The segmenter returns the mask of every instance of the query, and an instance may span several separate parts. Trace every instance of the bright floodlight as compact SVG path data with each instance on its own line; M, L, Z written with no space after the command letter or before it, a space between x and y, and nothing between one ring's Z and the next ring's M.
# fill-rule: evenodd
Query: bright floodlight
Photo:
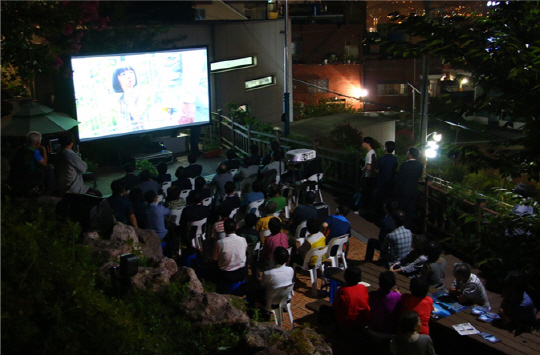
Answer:
M428 158L435 158L437 155L437 151L435 149L431 148L427 148L425 151L425 156Z
M368 95L368 91L366 89L356 88L354 90L354 97L359 98L366 97Z
M467 84L468 83L468 79L467 78L463 78L461 82L463 84Z
M440 134L436 132L435 132L433 136L433 138L436 142L440 142L442 139L442 134Z

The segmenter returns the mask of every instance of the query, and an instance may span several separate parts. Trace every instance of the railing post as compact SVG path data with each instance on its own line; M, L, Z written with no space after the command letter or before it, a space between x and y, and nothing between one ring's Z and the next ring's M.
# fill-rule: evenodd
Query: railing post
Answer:
M475 207L477 219L476 224L476 230L479 232L481 228L482 220L482 210L486 205L487 203L485 198L477 198Z
M248 153L250 153L249 147L250 148L252 144L251 136L252 138L251 129L251 125L247 125L246 127L247 129L248 145Z
M231 116L230 120L231 120L231 137L232 148L235 149L236 149L236 142L235 137L236 139L235 132L235 121L234 116Z
M218 113L219 125L219 139L221 146L223 145L222 136L222 110L220 109L218 109Z

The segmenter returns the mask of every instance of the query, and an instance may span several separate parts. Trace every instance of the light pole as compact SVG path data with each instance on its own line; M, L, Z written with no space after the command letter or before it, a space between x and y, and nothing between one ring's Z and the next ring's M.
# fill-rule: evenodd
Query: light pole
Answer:
M412 92L412 97L413 95L412 102L412 123L413 141L415 138L415 92L416 92L420 94L422 93L411 84L409 83L406 84L411 87L413 91Z

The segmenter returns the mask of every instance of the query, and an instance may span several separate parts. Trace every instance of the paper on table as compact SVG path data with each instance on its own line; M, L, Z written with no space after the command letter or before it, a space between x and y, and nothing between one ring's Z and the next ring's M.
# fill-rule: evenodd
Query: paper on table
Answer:
M472 324L468 323L463 323L461 324L452 325L452 327L461 335L467 335L478 334L480 333Z

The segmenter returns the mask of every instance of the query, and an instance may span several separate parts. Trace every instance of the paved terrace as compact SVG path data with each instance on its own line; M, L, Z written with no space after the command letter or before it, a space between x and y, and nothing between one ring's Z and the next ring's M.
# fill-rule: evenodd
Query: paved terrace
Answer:
M317 307L313 304L319 300L319 304L328 299L312 298L309 273L302 271L298 271L296 276L295 293L292 302L292 309L295 325L308 324L326 337L332 345L335 354L361 354L374 353L367 347L371 344L352 341L345 335L336 332L330 328L322 328L318 323L318 313L306 307ZM349 253L347 260L349 266L361 265L360 261L364 259L368 238L377 238L379 231L378 227L351 212L347 218L351 222L352 230ZM434 341L435 349L438 354L453 354L457 353L486 354L490 352L490 343L486 342L486 352L481 349L457 348L453 345L446 342L446 333L432 329L431 335ZM119 170L101 171L97 175L97 187L106 196L110 195L110 184L112 180L119 178L124 175ZM214 174L218 164L223 158L201 159L197 162L203 166L203 176ZM447 262L445 286L450 287L453 279L452 270L454 263L461 261L452 255L446 255ZM330 205L330 213L333 213L339 204L339 199L327 192L323 191L324 202ZM186 155L177 158L175 163L169 165L169 172L175 180L174 172L178 166L188 166ZM488 292L489 298L493 311L497 311L501 302L500 294ZM406 282L398 281L398 289L403 293L409 291ZM284 313L283 327L290 329L288 314ZM537 333L530 338L538 342L537 347L540 354L540 342ZM474 324L475 317L470 316L469 321ZM318 289L321 284L321 279L318 279ZM478 274L477 270L473 269L474 273Z

